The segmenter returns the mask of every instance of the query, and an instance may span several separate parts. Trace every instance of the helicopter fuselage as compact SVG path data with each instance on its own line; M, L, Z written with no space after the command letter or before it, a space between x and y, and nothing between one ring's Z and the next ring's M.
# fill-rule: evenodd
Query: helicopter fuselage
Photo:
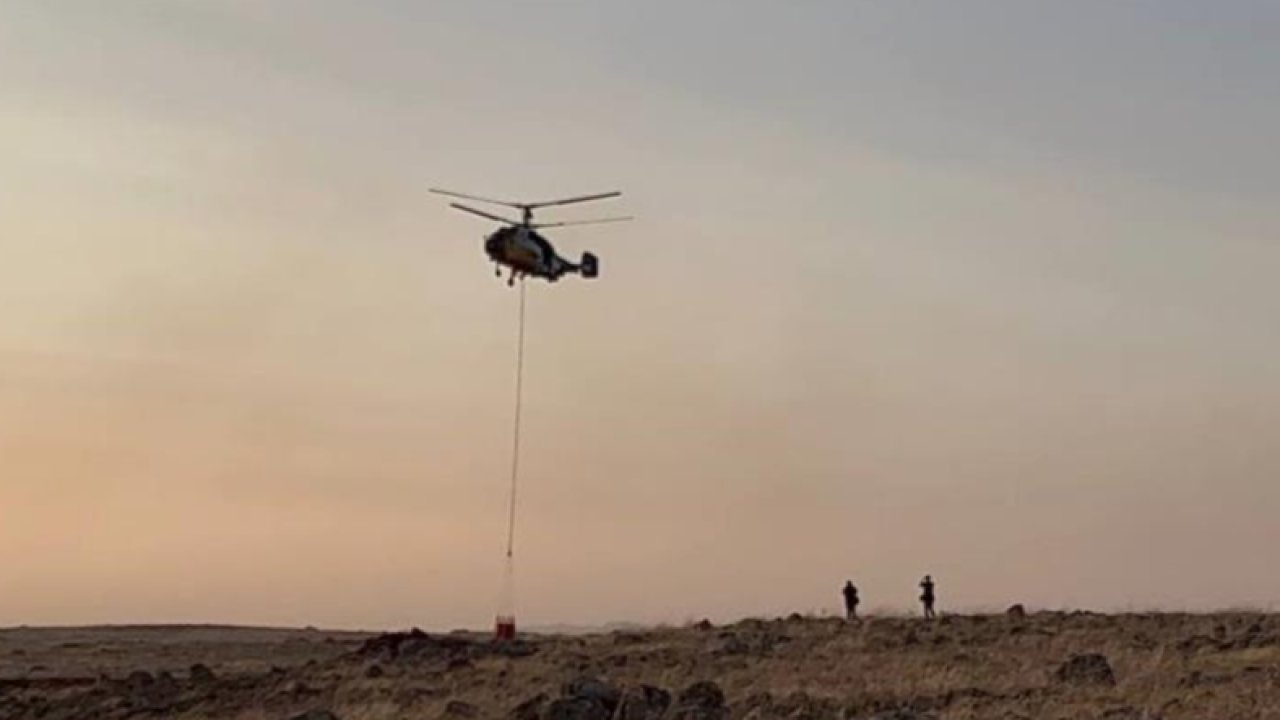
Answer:
M582 263L573 263L558 255L550 242L534 229L521 225L514 225L501 228L486 236L484 244L486 254L498 265L510 268L512 281L517 277L530 276L539 277L554 282L567 273L575 272L587 277L596 277L596 258L589 253L584 253Z

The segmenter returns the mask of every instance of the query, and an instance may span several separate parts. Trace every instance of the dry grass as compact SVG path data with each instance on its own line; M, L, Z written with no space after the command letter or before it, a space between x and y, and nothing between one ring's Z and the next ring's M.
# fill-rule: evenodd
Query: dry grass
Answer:
M214 668L221 678L217 692L172 705L163 716L197 719L275 720L314 707L327 707L346 720L394 720L443 716L449 702L463 701L477 707L481 717L508 717L513 706L542 692L554 697L562 684L585 673L621 687L649 684L676 692L699 680L711 680L723 688L733 717L860 718L886 708L907 707L943 719L1012 718L1215 718L1280 718L1280 617L1242 612L1206 615L1045 613L1019 618L1000 616L947 617L932 623L900 618L874 618L856 625L833 619L750 620L725 627L700 627L530 639L533 654L522 658L494 652L485 643L396 659L353 651L365 635L219 629L200 636L178 630L124 630L93 640L93 630L73 641L41 630L0 632L0 678L27 677L27 686L0 687L0 718L36 717L33 707L13 704L36 695L46 698L44 720L57 720L60 705L85 713L87 686L59 688L55 680L86 672L121 677L134 670L176 669L198 660ZM1054 673L1069 657L1096 653L1107 657L1115 683L1062 682ZM29 666L36 657L50 669L32 673ZM376 663L382 676L367 676ZM266 673L272 664L288 670Z

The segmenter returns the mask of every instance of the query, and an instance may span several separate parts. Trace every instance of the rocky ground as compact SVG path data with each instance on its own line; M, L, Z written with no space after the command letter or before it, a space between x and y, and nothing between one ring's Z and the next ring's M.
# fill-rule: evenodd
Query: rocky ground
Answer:
M883 720L997 718L1199 719L1280 718L1280 616L1240 613L1207 615L1052 613L1014 612L997 616L948 616L932 622L901 618L875 618L856 624L830 619L793 618L577 636L532 636L501 645L467 633L430 635L415 631L380 635L225 628L20 629L0 631L0 720L113 720L127 718L361 720L455 718L513 718L522 720L856 718Z

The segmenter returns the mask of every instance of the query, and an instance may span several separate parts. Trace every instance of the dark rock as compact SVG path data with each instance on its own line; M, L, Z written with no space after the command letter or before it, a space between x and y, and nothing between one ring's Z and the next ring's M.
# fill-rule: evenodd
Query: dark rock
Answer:
M189 679L194 684L202 685L215 683L217 680L217 676L210 668L205 665L200 663L196 663L189 668Z
M935 720L934 716L909 709L896 709L878 713L867 718L867 720Z
M547 703L548 699L547 694L542 693L522 702L511 710L510 717L514 720L539 720L543 710Z
M369 666L364 673L366 678L375 679L383 677L385 672L381 666L375 663Z
M634 688L630 688L623 693L618 710L615 716L616 720L659 720L671 705L672 698L670 693L662 689L647 685L642 685Z
M703 681L693 684L680 693L672 712L672 720L721 720L728 715L723 691L715 683Z
M1116 681L1113 671L1106 657L1100 654L1074 655L1059 667L1055 673L1055 677L1059 682L1077 685L1101 685L1114 686Z
M155 681L153 677L150 673L139 670L131 673L125 678L125 683L130 692L141 692L153 685Z
M160 696L170 696L177 695L181 690L179 684L171 673L167 671L161 671L155 677L155 681L153 689L154 694Z
M708 631L714 629L714 624L706 619L702 619L693 625L693 629L700 631Z
M461 701L456 700L448 702L443 713L446 717L457 718L474 718L479 716L479 708L474 705Z
M163 671L155 676L143 671L134 671L124 680L123 693L132 708L155 711L164 710L177 698L181 689L171 674Z
M1130 640L1131 647L1138 650L1147 651L1153 650L1159 645L1156 641L1144 633L1138 632L1133 635Z
M555 699L548 707L544 716L545 720L609 720L610 712L599 702L592 699L573 697Z
M1027 615L1025 608L1022 604L1015 604L1006 609L1006 616L1013 618L1023 618Z
M721 655L743 655L750 653L750 646L740 637L736 634L732 633L724 633L711 649L711 652Z
M584 676L567 683L562 689L562 695L567 698L583 699L598 702L612 715L621 700L622 693L619 689L595 677Z

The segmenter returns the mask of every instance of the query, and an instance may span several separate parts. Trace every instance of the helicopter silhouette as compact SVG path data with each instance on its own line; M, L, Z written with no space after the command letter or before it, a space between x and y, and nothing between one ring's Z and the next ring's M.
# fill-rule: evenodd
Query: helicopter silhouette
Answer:
M609 192L534 203L510 202L432 188L430 193L505 206L521 211L521 220L517 221L492 213L454 202L450 207L506 225L484 237L484 250L496 267L496 274L500 277L504 266L511 270L507 280L508 287L527 276L538 277L554 282L567 273L575 273L585 278L597 278L599 271L599 259L590 252L584 252L579 262L575 263L558 254L551 243L538 230L548 228L627 221L635 219L631 217L616 217L586 220L534 223L533 213L536 209L608 199L620 196L620 192Z

